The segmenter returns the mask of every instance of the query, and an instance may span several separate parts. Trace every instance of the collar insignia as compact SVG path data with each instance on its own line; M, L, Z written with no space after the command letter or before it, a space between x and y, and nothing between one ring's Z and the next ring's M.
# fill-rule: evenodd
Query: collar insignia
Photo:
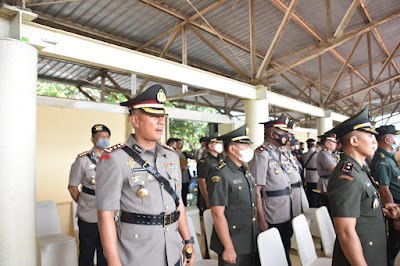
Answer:
M342 171L342 172L346 173L351 174L352 171L354 166L353 165L351 162L346 162L343 164Z

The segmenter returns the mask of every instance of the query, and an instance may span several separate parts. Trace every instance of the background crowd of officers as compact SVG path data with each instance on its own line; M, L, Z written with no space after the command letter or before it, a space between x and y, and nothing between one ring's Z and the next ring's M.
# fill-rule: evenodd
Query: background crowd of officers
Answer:
M183 140L170 138L166 144L161 146L160 141L165 124L165 90L159 85L153 85L136 98L121 104L129 109L129 119L135 131L124 144L119 144L109 148L111 131L105 125L97 124L91 128L93 148L86 152L79 154L71 168L68 188L74 201L78 203L77 210L80 246L79 265L93 265L93 253L97 250L97 265L192 265L196 256L192 251L193 239L189 233L185 212L190 174L187 169L187 158L196 159L201 209L210 208L214 221L214 226L210 246L218 255L219 265L259 265L257 234L275 226L280 233L289 265L291 265L289 254L293 232L291 223L292 219L311 207L327 206L333 219L337 236L332 265L392 265L400 247L399 231L400 227L400 173L394 152L399 144L395 126L382 126L375 131L371 126L367 108L319 137L319 141L307 139L307 153L293 134L293 122L283 115L275 120L264 122L264 142L254 152L249 146L253 143L249 138L246 125L222 136L203 137L200 141L203 146L191 154L183 152ZM389 241L387 246L385 215L388 222Z

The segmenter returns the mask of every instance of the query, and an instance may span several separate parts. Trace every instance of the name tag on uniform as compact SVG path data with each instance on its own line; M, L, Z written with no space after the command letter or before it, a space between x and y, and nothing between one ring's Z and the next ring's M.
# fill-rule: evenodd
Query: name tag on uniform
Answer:
M233 182L233 184L239 184L243 183L243 180L239 179L234 179Z
M132 168L132 172L136 172L134 173L139 172L143 172L148 171L144 168L140 167L141 168Z

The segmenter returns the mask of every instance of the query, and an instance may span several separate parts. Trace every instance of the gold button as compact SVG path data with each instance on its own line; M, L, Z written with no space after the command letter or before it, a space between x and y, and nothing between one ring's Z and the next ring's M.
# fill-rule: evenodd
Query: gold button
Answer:
M254 207L254 205L256 204L252 203L252 207Z
M136 233L134 236L135 239L138 239L139 237L138 233L137 235Z
M240 190L243 188L240 186L237 188Z
M252 221L255 222L256 220L256 218L252 218Z
M370 243L369 241L369 245L372 246L373 244L372 240Z
M143 181L142 179L141 184L144 185L145 183L144 179Z
M232 229L236 229L236 225L234 225L233 224Z

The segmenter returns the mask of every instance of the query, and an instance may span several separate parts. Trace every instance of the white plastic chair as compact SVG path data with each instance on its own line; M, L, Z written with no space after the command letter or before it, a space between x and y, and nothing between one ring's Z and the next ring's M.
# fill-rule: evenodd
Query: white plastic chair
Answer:
M258 246L258 250L260 258L261 266L286 266L288 265L282 240L280 235L278 229L274 228L271 228L259 234L257 240Z
M205 230L205 233L207 241L207 247L209 254L210 258L214 259L218 259L218 254L212 250L210 248L211 238L213 230L213 219L212 214L210 209L206 209L203 213L203 217Z
M332 258L334 246L334 244L336 237L335 231L330 217L327 208L325 206L319 207L316 212L316 218L318 226L321 236L321 240L324 253L326 257L328 257Z
M302 265L306 266L311 265L331 265L333 259L327 258L317 258L317 257L313 241L312 236L305 217L303 213L292 220L293 229L297 243L298 251Z
M190 216L187 216L187 221L189 229L190 235L193 236L194 240L194 244L193 247L196 255L196 259L194 265L197 266L216 266L218 265L218 261L214 260L211 260L203 259L197 236L196 232L195 227L192 220Z
M56 204L54 201L44 201L36 203L36 229L38 249L38 265L47 266L51 266L55 265L60 266L77 266L78 264L76 243L74 238L70 236L62 234Z
M200 211L198 207L196 206L188 206L190 207L185 207L185 211L187 216L192 218L192 221L197 234L201 235L202 233L201 229L200 216Z

